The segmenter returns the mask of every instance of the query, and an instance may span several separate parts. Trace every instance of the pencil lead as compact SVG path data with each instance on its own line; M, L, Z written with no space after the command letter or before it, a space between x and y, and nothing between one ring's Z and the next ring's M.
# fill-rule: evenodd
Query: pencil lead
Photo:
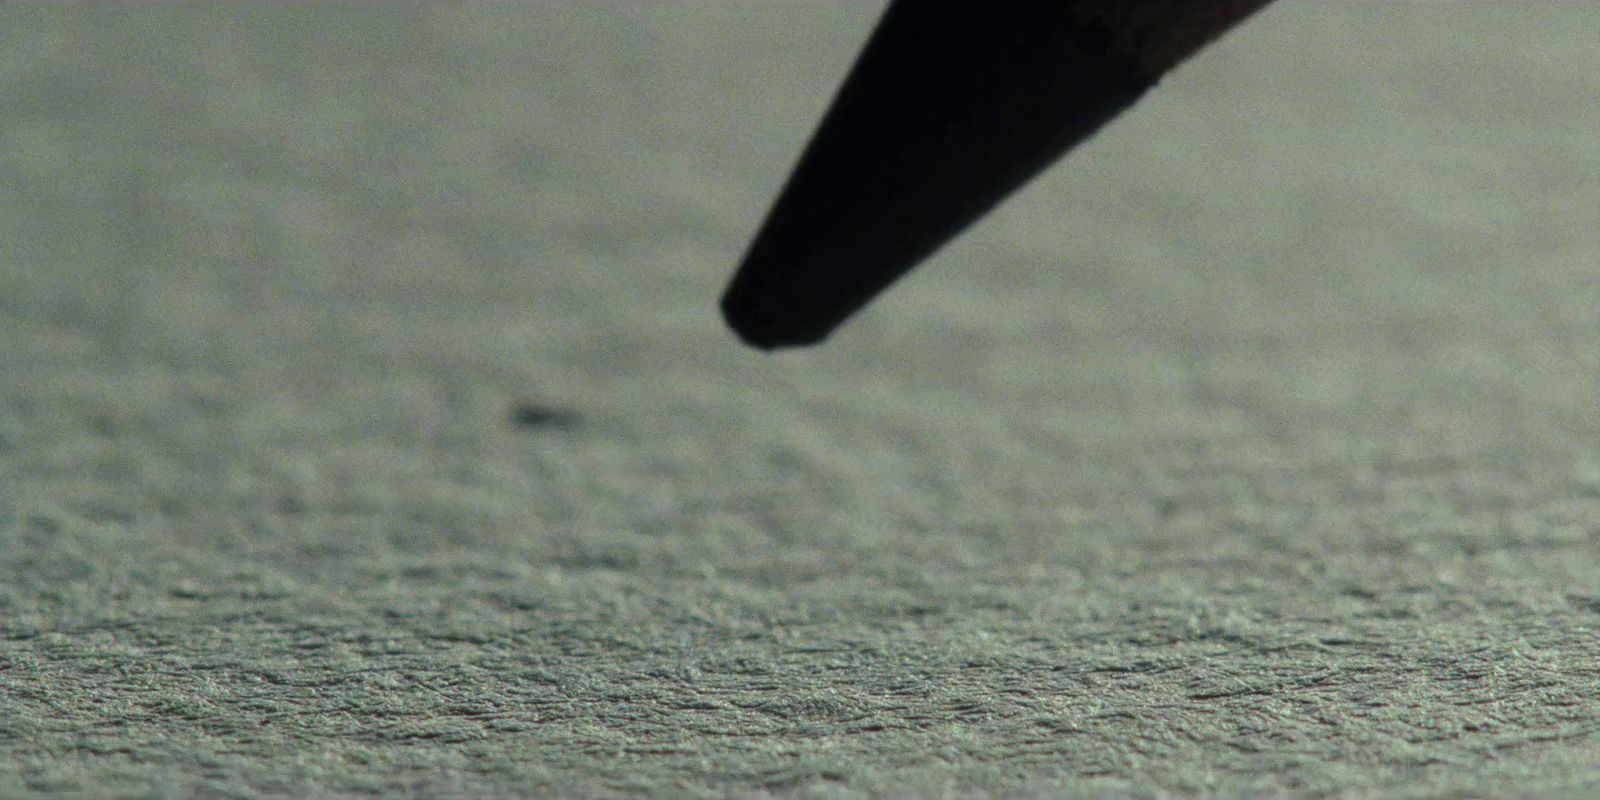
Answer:
M764 349L813 344L1030 179L1136 101L1171 67L1268 1L1264 0L1150 0L1138 3L1091 0L1017 3L893 1L866 45L753 242L722 299L722 314L745 342Z

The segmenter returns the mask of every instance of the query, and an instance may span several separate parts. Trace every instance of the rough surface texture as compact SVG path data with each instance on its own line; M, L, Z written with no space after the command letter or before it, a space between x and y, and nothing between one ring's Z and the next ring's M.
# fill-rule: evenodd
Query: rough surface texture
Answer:
M816 351L772 357L742 349L719 324L713 299L877 11L867 7L615 11L611 8L4 10L0 29L0 795L655 793L678 795L1075 792L1138 795L1278 792L1399 796L1517 791L1582 796L1600 789L1600 239L1592 222L1600 199L1600 8L1290 5L1270 8Z

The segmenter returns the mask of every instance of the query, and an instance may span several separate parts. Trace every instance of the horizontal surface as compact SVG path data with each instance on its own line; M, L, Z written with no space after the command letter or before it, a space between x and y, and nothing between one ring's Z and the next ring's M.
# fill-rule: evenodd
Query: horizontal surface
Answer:
M1600 10L1586 4L1304 4L1275 6L1171 76L1132 111L815 350L772 356L745 349L720 324L714 300L878 11L868 6L616 10L560 7L183 9L7 8L0 20L0 794L747 794L1000 793L1420 795L1525 791L1589 795L1600 781L1600 411L1600 136Z

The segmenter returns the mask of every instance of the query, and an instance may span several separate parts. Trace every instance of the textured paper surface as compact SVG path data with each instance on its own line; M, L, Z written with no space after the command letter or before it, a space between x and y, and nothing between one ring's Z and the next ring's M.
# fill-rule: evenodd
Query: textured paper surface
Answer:
M1309 4L1273 6L1171 76L1136 108L816 350L770 357L741 347L720 325L714 299L877 13L877 8L5 9L0 28L0 795L914 795L1061 792L1119 795L1590 793L1600 786L1600 533L1600 235L1600 11L1586 4Z

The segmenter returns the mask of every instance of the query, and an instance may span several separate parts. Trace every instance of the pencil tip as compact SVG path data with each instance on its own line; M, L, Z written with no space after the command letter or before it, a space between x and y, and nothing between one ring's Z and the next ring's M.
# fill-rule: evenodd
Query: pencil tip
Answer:
M1225 5L1171 5L1182 14L1156 15L1107 3L1056 2L1008 5L1003 14L984 3L924 3L898 0L890 5L750 247L720 304L725 319L744 341L763 350L814 344L990 209L1141 96L1174 59L1205 39L1195 34L1142 56L1114 33L1125 15L1142 24L1127 41L1150 42L1173 26L1215 32L1264 0L1231 0ZM1204 10L1204 26L1178 24Z

